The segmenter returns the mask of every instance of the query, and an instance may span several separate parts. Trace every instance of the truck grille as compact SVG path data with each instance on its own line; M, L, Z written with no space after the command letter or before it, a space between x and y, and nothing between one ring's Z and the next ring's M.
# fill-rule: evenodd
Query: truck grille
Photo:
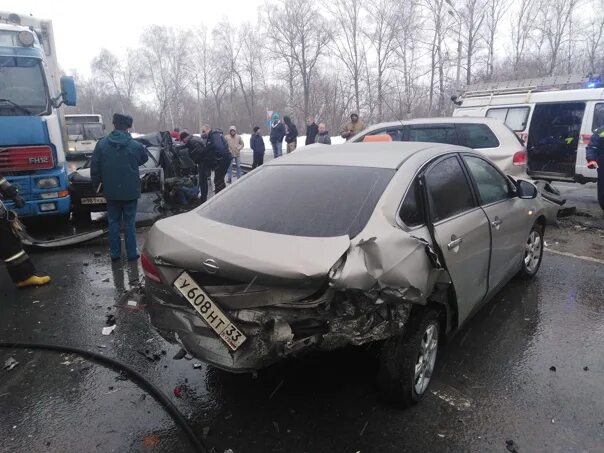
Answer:
M51 148L47 146L27 146L23 147L12 147L0 148L0 172L23 171L41 170L52 169L54 165Z

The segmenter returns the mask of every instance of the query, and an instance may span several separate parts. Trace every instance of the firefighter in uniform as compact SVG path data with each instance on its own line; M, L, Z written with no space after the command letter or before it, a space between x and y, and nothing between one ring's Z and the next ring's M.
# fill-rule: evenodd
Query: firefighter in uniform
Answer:
M597 188L598 200L601 207L604 211L604 126L597 129L592 136L586 150L587 167L591 169L597 169L598 179Z
M12 215L6 208L0 198L0 260L4 261L11 279L21 288L32 286L37 286L46 284L50 282L50 276L37 276L32 261L23 249L20 240L13 230L10 219ZM25 204L24 200L19 196L17 190L0 174L0 197L13 200L17 208L22 208Z

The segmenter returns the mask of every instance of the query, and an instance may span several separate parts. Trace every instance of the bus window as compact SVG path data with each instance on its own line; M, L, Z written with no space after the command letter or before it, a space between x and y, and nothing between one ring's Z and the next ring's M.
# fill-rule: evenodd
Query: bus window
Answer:
M526 127L528 119L529 109L528 105L521 107L517 107L493 108L488 110L486 116L489 117L499 119L503 121L513 130L517 132L524 131Z

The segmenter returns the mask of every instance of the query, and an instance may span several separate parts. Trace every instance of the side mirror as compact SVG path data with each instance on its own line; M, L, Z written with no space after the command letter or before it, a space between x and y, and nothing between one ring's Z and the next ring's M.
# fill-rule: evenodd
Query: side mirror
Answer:
M519 198L524 199L533 199L537 197L538 191L536 187L531 183L527 181L523 180L517 180L516 183L517 191Z
M60 80L62 101L65 105L70 106L75 106L77 101L76 89L75 84L73 77L67 76L62 76Z

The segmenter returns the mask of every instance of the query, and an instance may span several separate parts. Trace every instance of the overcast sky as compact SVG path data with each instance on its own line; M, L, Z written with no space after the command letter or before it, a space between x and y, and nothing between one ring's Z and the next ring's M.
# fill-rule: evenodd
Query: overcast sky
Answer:
M225 16L229 17L232 23L238 23L248 20L254 22L258 14L258 6L265 3L261 0L168 0L164 1L148 0L144 2L140 0L100 0L96 2L85 0L2 0L0 10L52 20L60 66L69 74L74 69L85 74L89 74L90 61L104 47L117 54L121 54L123 49L138 46L141 30L152 24L186 28L204 23L210 28Z

